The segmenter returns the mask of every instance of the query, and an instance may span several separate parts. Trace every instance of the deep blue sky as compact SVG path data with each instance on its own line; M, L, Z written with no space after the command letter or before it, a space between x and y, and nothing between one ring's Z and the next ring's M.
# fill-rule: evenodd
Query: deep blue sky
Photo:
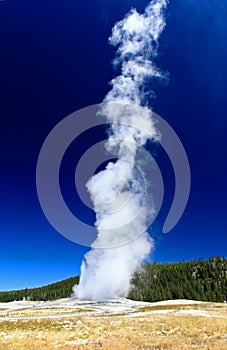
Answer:
M115 50L107 44L113 24L124 16L132 6L142 12L148 0L89 0L85 1L63 0L12 1L8 0L0 2L0 100L1 133L0 232L1 236L0 253L0 290L15 289L42 285L78 274L83 255L88 249L66 240L50 226L41 209L37 198L35 182L36 163L42 143L52 128L67 115L81 108L102 101L109 88L108 82L115 75L111 64ZM171 202L173 180L170 168L164 154L158 156L164 179L167 184L164 206L154 226L156 242L156 249L151 258L160 262L207 258L213 255L227 255L226 188L227 170L226 157L227 143L226 139L227 121L226 103L227 99L227 6L225 1L217 0L204 1L186 0L171 1L166 14L167 26L161 38L157 65L170 73L168 83L154 82L151 88L156 92L156 98L153 102L153 109L169 122L181 138L187 152L191 168L192 184L190 199L184 214L176 227L168 234L162 235L160 230ZM75 216L77 207L74 195L70 164L73 152L66 163L66 174L61 181L69 204L74 202ZM83 208L80 213L85 220L91 220L91 212Z

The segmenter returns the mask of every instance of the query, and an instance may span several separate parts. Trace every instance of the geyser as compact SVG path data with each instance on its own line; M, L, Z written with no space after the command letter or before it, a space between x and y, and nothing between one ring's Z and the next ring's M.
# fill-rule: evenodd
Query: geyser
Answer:
M139 14L134 8L119 22L114 26L109 42L118 48L114 64L121 65L121 74L111 81L112 88L104 99L103 103L100 107L99 114L105 117L108 122L112 123L109 132L109 137L106 143L106 150L115 156L118 160L107 165L106 169L95 175L88 181L87 188L92 199L96 216L97 238L93 243L90 251L86 254L81 267L80 285L73 287L76 298L100 300L127 296L130 288L131 276L149 254L154 243L146 231L148 218L155 214L155 207L150 200L151 206L144 205L144 191L143 180L134 166L138 147L144 146L149 138L158 141L160 136L156 130L151 110L145 106L145 101L144 83L147 78L162 77L161 73L154 63L154 59L157 53L158 40L165 25L163 11L167 4L166 0L156 0L150 2L146 8L144 14ZM139 210L141 215L136 217Z

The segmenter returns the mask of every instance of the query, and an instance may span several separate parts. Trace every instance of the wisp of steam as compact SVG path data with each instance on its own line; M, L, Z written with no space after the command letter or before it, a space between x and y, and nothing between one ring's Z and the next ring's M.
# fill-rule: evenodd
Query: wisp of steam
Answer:
M111 44L117 47L117 54L114 63L121 66L121 74L111 81L112 88L104 99L98 114L105 117L110 126L109 137L106 143L106 150L115 156L118 160L107 165L106 169L93 176L87 183L87 188L91 197L96 215L97 238L93 243L91 249L85 256L81 268L80 284L74 287L74 296L81 299L103 300L127 296L130 289L130 282L133 274L150 253L154 242L146 231L147 218L155 213L154 205L143 207L144 188L141 183L142 180L135 168L134 164L138 148L146 144L148 138L158 141L160 136L156 129L151 110L144 103L145 94L143 88L146 78L163 77L161 73L154 63L154 59L157 54L158 39L165 26L163 11L167 4L167 0L154 0L149 3L142 15L133 8L125 17L113 27L111 36L109 40ZM137 218L137 212L141 213Z

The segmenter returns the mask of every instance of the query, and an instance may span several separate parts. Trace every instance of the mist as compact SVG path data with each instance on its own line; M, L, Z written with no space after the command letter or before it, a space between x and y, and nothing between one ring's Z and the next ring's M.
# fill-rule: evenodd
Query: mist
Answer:
M151 192L149 195L149 200L145 202L146 192L143 176L134 164L137 164L138 149L146 144L147 140L158 141L161 136L156 129L152 111L145 103L146 92L142 89L146 79L157 78L163 78L163 74L155 64L159 38L165 26L164 11L167 5L167 0L156 0L149 3L142 15L133 8L125 17L113 27L109 42L117 48L116 56L114 63L120 70L120 74L111 81L111 89L105 97L98 113L97 117L102 117L110 123L109 136L105 146L107 152L117 158L117 162L109 162L105 169L92 177L87 184L87 189L90 195L96 215L97 237L92 244L91 249L84 257L81 268L81 275L79 285L74 287L75 297L82 299L104 300L127 296L130 289L131 277L141 264L151 253L154 243L147 231L149 220L155 215L156 211Z

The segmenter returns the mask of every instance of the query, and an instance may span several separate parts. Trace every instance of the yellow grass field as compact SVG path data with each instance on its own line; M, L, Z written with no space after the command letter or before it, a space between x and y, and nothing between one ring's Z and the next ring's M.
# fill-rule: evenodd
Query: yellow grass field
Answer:
M115 314L112 308L108 314L99 312L99 305L91 306L90 308L76 307L47 306L27 308L26 305L19 309L0 309L0 350L49 350L62 349L66 350L81 349L108 349L124 350L134 349L171 350L205 349L216 350L227 350L227 305L211 303L188 303L181 302L180 304L176 303L156 303L140 306L130 311Z

